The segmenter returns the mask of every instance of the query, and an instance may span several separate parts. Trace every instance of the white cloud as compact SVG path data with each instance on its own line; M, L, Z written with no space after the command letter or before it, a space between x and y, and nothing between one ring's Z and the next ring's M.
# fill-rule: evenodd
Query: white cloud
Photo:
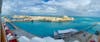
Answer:
M68 2L64 2L60 5L64 8L69 9L76 9L78 6L79 5L70 1L66 1Z
M73 12L83 13L81 14L72 14L75 15L88 15L86 14L92 15L96 15L94 14L89 14L91 13L95 13L96 11L100 11L100 1L96 0L50 0L47 2L42 1L44 0L14 0L10 1L6 0L3 5L3 9L2 7L3 13L10 13L10 11L20 12L25 13L31 13L29 12L34 13L45 13L43 14L48 13L52 14L50 13L58 14L63 14L67 15L68 13L67 14L66 10L75 11Z
M91 2L91 0L68 0L64 1L66 0L60 2L54 1L52 0L48 2L44 2L45 4L52 5L56 5L69 9L70 8L75 9L80 7L83 6L89 5Z
M90 4L92 0L73 0L71 1L81 6L85 6Z
M3 2L2 10L2 14L5 14L10 12L11 8L11 4L9 3L11 2L5 2L4 4ZM9 4L10 4L10 5L6 5Z
M45 10L43 6L43 8L41 7L37 7L33 6L35 7L25 7L19 11L24 12L29 12L42 13L56 13L57 10L55 8L51 7L46 7Z

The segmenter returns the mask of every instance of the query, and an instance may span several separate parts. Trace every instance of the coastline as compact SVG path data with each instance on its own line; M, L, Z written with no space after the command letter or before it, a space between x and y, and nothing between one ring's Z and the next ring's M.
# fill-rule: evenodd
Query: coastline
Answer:
M59 17L55 17L51 16L53 17L49 16L18 16L16 15L11 18L16 19L22 19L20 20L12 20L15 21L41 21L54 22L62 22L69 21L73 21L74 19L74 18L66 16Z

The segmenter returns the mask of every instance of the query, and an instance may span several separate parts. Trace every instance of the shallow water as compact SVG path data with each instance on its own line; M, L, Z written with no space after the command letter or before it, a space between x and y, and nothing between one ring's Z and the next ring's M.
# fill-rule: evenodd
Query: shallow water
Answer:
M21 29L22 29L30 33L41 37L52 36L53 36L53 34L54 32L59 30L63 30L67 29L72 28L79 30L79 31L84 30L90 26L91 26L97 22L100 22L100 18L96 18L86 17L75 17L75 20L74 21L66 22L41 22L37 21L33 22L12 22ZM96 31L96 30L100 30L99 28L100 26L100 24L97 24L96 26L92 28L87 30L86 32L88 32L92 34ZM11 28L12 28L14 27L9 27ZM7 25L9 26L9 24Z

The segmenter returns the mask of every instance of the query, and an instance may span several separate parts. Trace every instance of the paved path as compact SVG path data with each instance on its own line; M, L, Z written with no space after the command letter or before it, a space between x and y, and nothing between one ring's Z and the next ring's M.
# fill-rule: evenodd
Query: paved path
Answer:
M35 36L31 34L20 29L17 29L13 31L14 34L18 34L16 35L20 37L21 36L25 36L31 39L31 38Z
M14 32L13 33L18 35L16 36L25 36L29 38L31 38L35 36L35 35L29 33L21 29L13 24L14 23L8 22L16 29L12 31Z

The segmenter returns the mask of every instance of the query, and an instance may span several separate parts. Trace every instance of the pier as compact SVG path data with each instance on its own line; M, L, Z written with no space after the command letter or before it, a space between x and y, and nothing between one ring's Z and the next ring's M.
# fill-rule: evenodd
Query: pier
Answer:
M14 23L8 22L16 29L12 31L14 32L12 33L17 34L17 36L21 37L19 36L25 36L31 39L31 38L35 36L36 35L33 35L21 29L13 24Z
M31 39L31 38L35 36L36 35L33 35L25 31L20 29L17 29L13 31L13 33L18 35L20 37L21 36L25 36Z
M35 35L29 33L21 29L12 23L13 21L9 19L6 17L4 17L5 21L6 22L10 23L12 27L13 25L14 29L15 30L12 30L13 33L18 35L20 37L21 36L25 36L29 38L31 38L35 36Z

